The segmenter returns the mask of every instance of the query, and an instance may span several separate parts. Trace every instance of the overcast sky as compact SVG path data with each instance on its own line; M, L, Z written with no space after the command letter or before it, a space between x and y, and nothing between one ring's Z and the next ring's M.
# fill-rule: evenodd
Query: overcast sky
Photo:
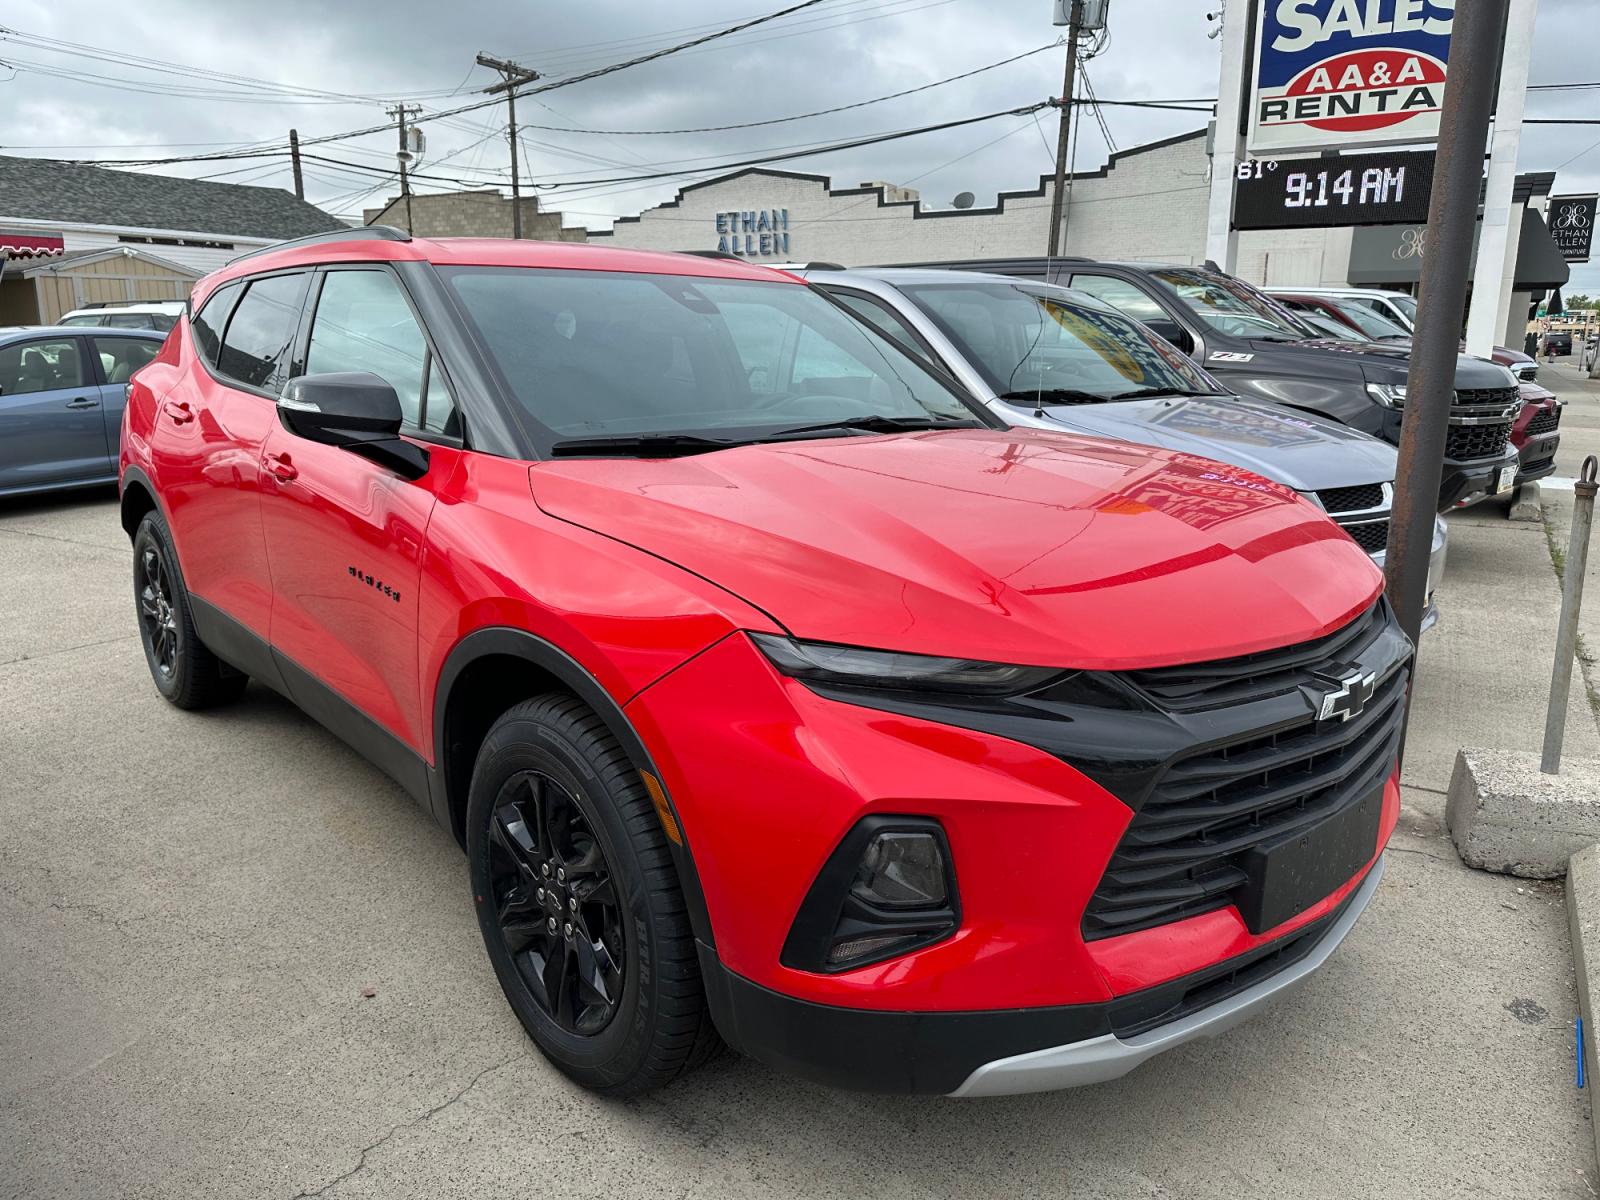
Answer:
M306 138L382 123L385 98L417 98L429 112L466 103L497 77L472 63L479 51L523 63L554 81L784 6L781 0L684 0L672 5L641 5L635 0L559 0L350 3L170 1L134 20L125 2L8 0L3 22L22 39L0 42L0 145L5 153L84 158L158 157L282 142L292 125ZM814 7L708 46L523 101L524 176L545 184L698 167L698 173L663 181L561 188L541 192L542 203L594 228L672 197L679 185L714 174L716 162L967 117L1040 101L1060 90L1063 52L1057 48L928 92L825 117L749 130L639 137L578 135L533 128L540 125L606 130L679 129L768 119L861 101L962 73L1056 41L1049 0L825 0ZM840 187L877 179L914 186L932 206L971 190L983 204L999 190L1032 186L1053 158L1054 113L1017 117L779 164L830 175ZM1102 100L1215 96L1220 43L1207 38L1217 0L1110 0L1110 39L1087 73ZM494 184L508 178L503 105L423 125L429 142L417 171ZM1533 82L1599 81L1597 0L1539 0ZM1529 127L1519 169L1559 171L1558 192L1600 191L1600 127ZM338 213L356 213L396 191L393 181L331 163L306 162L307 198ZM1123 148L1203 126L1203 114L1103 109L1114 146ZM287 162L262 159L153 169L288 187ZM393 169L393 132L307 148L312 153L373 169ZM340 96L285 96L253 83L175 76L88 54L130 56ZM1535 94L1529 116L1594 116L1600 90ZM1111 150L1096 123L1085 121L1075 156L1080 170L1102 164ZM1574 268L1573 289L1600 293L1600 266ZM451 190L455 184L418 181L417 190ZM34 36L78 45L39 47Z

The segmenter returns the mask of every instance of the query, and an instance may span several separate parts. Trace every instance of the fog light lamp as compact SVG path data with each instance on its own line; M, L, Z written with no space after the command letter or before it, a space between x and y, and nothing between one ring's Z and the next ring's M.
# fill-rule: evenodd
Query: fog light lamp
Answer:
M863 855L851 887L852 895L878 907L896 910L941 907L947 902L946 869L938 838L927 832L883 832L874 836Z

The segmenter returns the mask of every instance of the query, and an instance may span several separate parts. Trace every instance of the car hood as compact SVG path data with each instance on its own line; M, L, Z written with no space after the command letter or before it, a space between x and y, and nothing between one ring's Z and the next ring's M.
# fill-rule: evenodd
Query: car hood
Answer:
M1397 451L1390 445L1353 429L1276 406L1227 397L1188 397L1049 407L1045 416L1068 430L1187 452L1241 467L1303 492L1391 481L1396 477Z
M1332 378L1363 378L1369 382L1405 384L1412 347L1412 342L1367 342L1317 338L1294 342L1256 340L1250 343L1259 361L1281 369L1288 367L1320 371ZM1514 386L1515 380L1508 369L1485 359L1460 353L1456 361L1455 385L1456 389L1488 389Z
M1034 665L1110 669L1220 658L1308 640L1337 627L1372 602L1383 580L1366 555L1316 508L1280 485L1193 455L1033 430L972 430L841 438L743 447L682 458L557 460L530 467L532 494L543 511L681 566L755 605L799 638L904 651Z

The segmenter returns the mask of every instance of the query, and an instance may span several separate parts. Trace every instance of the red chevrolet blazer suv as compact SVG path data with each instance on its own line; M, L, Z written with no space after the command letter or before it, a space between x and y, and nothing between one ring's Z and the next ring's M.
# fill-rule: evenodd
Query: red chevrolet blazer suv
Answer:
M956 387L793 276L738 261L512 240L419 240L372 227L314 237L247 256L201 281L158 357L134 377L121 435L121 499L144 649L158 691L183 709L226 702L253 680L278 690L385 770L461 842L489 962L530 1037L556 1066L587 1087L622 1095L661 1085L726 1043L782 1069L842 1087L961 1096L1031 1091L1113 1078L1170 1046L1235 1024L1326 961L1373 895L1400 802L1395 768L1412 656L1367 555L1318 509L1272 481L1182 453L1002 426ZM1069 360L1034 367L1069 379Z

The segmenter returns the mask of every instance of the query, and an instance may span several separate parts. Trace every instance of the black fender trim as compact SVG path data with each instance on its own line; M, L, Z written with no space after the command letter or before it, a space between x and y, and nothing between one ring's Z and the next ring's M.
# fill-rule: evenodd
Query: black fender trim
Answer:
M162 515L163 519L168 519L160 493L143 469L135 465L129 465L118 478L119 512L120 519L120 504L125 498L129 483L137 483L149 494L156 508ZM130 541L137 530L128 530ZM171 531L171 524L168 520L169 534Z
M435 692L434 719L435 766L428 777L436 790L433 807L437 818L451 829L451 808L447 791L451 770L445 724L449 698L457 679L472 662L490 655L517 657L550 674L592 709L620 743L637 769L649 772L659 783L683 842L667 839L695 937L708 946L715 946L707 904L688 841L689 834L649 752L620 705L582 665L558 647L525 630L502 626L480 628L457 642L442 667Z

